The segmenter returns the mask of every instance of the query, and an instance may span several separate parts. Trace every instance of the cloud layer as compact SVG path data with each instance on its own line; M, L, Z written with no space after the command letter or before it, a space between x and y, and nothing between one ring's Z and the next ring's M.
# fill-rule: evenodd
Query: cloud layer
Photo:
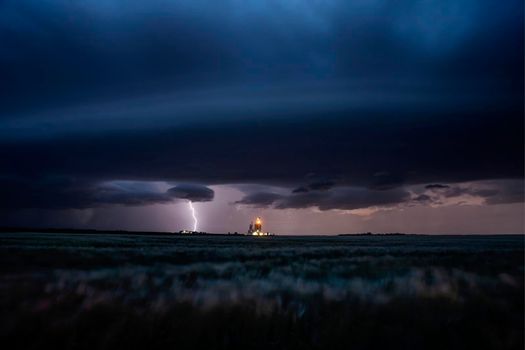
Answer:
M205 186L193 184L181 184L171 188L167 191L168 195L181 199L185 199L194 202L203 202L212 201L214 197L214 191L211 189Z
M379 190L374 188L356 187L339 187L328 190L323 189L308 191L302 191L293 190L289 193L285 194L260 190L250 191L240 200L236 204L262 208L269 207L280 209L298 209L315 207L322 211L335 209L346 210L352 210L372 208L388 209L419 205L424 206L470 205L500 204L519 203L524 201L524 183L520 180L505 180L503 181L482 181L467 183L442 184L415 185L398 187L386 190Z
M29 208L52 209L85 208L116 205L139 206L170 203L177 198L212 202L215 193L204 185L260 185L238 203L283 208L355 209L403 204L432 206L462 197L477 198L484 204L518 202L523 196L523 108L523 1L509 0L502 4L475 0L409 1L283 1L161 1L118 0L73 2L64 0L23 1L9 0L0 2L0 74L4 88L0 92L0 209L7 211ZM495 186L468 188L455 185L493 181ZM167 183L180 184L170 190ZM275 185L279 190L264 190Z

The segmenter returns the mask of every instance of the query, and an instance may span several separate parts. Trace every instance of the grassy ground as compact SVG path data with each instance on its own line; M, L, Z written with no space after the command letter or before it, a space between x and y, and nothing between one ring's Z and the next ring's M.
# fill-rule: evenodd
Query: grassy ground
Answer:
M3 343L25 349L48 347L63 349L175 348L264 349L522 349L524 332L524 237L520 236L429 237L425 236L297 238L281 237L192 237L7 233L0 235L0 334Z

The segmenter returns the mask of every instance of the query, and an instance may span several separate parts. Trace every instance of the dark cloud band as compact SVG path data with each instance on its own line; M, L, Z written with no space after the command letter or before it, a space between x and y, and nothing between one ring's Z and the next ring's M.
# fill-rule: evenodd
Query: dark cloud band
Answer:
M171 188L167 192L168 195L176 198L189 200L193 202L203 202L212 201L214 197L214 191L211 189L205 186L194 184L180 184L176 186Z

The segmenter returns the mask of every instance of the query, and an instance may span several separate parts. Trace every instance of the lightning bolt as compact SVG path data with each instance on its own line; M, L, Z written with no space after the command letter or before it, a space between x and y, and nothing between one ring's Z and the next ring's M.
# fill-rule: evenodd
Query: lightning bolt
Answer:
M198 222L197 218L195 214L195 209L190 199L189 202L188 200L189 205L192 215L194 221L193 230L195 232L197 232L197 228Z

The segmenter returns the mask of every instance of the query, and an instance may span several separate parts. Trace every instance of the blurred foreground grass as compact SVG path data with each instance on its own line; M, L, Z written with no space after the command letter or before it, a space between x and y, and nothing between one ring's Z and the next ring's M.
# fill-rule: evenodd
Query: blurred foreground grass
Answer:
M175 237L165 236L18 234L0 235L0 334L3 344L22 349L42 348L73 349L185 348L252 349L522 349L524 332L524 263L523 236L490 236L452 237L448 236L282 237L257 238L247 237Z

